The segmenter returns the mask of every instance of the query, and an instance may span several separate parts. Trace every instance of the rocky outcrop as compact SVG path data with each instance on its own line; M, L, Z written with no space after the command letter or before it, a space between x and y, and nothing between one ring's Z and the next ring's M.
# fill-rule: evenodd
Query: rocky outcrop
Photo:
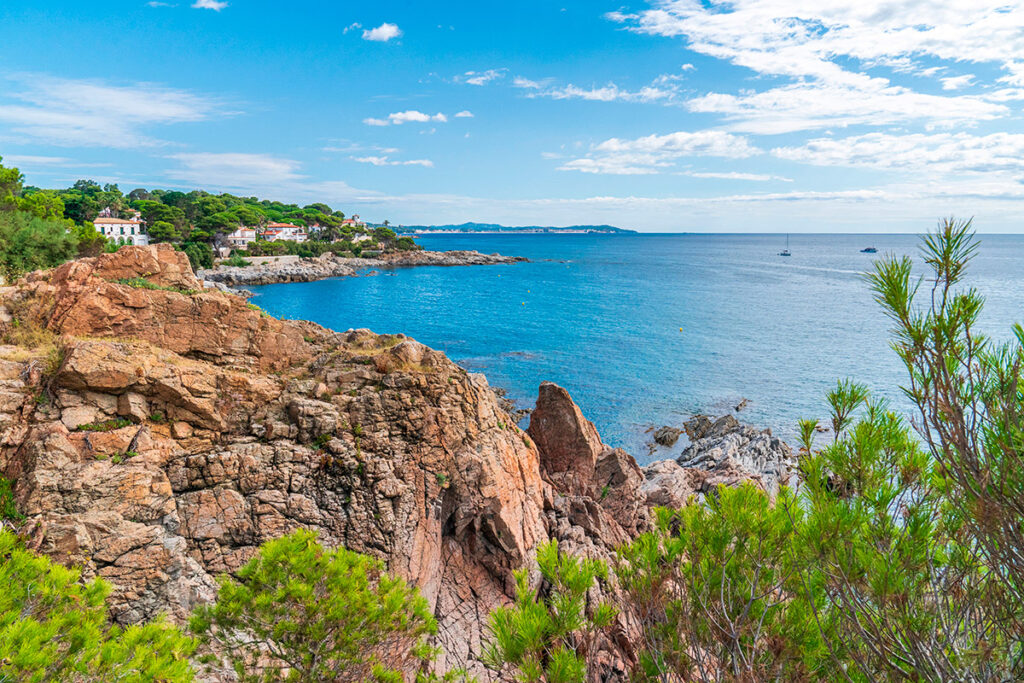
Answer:
M231 286L246 286L293 282L305 282L330 278L356 276L358 271L367 269L431 265L439 266L494 265L526 261L521 257L508 257L497 254L484 254L474 251L454 251L442 252L420 251L403 251L384 254L376 258L346 258L337 256L329 252L318 257L248 266L219 266L215 269L203 270L199 275L206 281L222 283Z
M568 553L611 559L615 548L649 525L648 503L673 504L692 492L747 476L770 486L778 464L778 440L746 428L707 434L687 451L688 462L641 469L629 455L604 443L563 388L544 383L527 432L520 430L484 377L465 372L440 353L401 335L377 335L365 329L336 333L309 323L275 320L235 295L200 287L183 253L161 246L132 247L34 274L0 292L0 337L22 345L0 345L0 475L10 479L33 547L112 583L111 614L121 624L135 623L163 613L183 622L197 603L213 599L217 575L237 571L262 543L299 527L315 529L324 543L373 555L419 587L439 621L440 669L462 666L482 675L479 660L488 612L513 597L512 571L531 564L537 544L555 538ZM624 616L597 646L595 680L624 680L635 661L634 631Z
M558 537L569 550L605 557L638 526L637 486L643 480L634 462L622 452L598 447L589 471L595 481L575 480L571 490L556 490L561 456L543 458L534 440L516 426L482 376L467 373L439 353L401 335L383 336L364 330L335 333L311 324L276 320L232 295L199 287L183 254L159 246L134 247L34 274L0 295L0 336L31 328L42 343L37 349L0 345L0 474L11 480L34 546L62 562L81 566L86 577L101 576L112 582L111 613L119 623L133 623L164 613L182 622L198 602L213 599L216 575L237 570L263 542L301 526L317 530L323 542L374 555L418 586L437 614L443 668L468 665L476 673L487 614L512 596L512 570L530 565L538 543ZM604 677L623 677L630 654L612 639L603 646Z
M650 506L679 507L693 497L700 498L720 485L733 486L749 481L772 495L777 493L781 485L789 484L797 465L792 451L782 440L772 436L770 430L759 430L740 423L729 414L714 421L706 416L697 416L686 423L685 427L691 441L677 461L659 461L644 468L645 480L641 488Z

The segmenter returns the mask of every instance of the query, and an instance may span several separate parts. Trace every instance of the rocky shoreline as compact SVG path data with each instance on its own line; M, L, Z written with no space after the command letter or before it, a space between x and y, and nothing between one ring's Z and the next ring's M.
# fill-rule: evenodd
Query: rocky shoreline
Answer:
M199 279L235 287L295 282L306 282L336 277L348 277L357 276L361 270L376 268L390 268L420 266L460 266L508 264L527 261L525 257L511 257L498 254L485 254L475 251L450 251L444 252L422 251L407 251L384 254L375 258L343 258L328 252L318 257L248 266L221 266L196 272Z
M794 457L784 442L729 418L699 423L682 458L640 467L627 452L607 446L565 389L545 381L524 432L485 378L456 366L443 354L406 337L355 330L338 333L307 322L278 320L225 292L202 288L183 253L161 245L131 248L37 272L0 293L0 412L0 475L11 481L28 546L112 583L111 614L119 624L139 623L161 614L182 624L196 605L214 599L218 574L235 572L263 543L300 527L316 530L326 546L340 545L382 559L390 570L418 586L438 620L439 671L459 666L485 677L480 658L489 610L513 599L513 570L532 566L537 546L553 538L569 554L613 560L616 548L650 527L652 505L678 506L721 485L749 482L771 492L789 479ZM595 643L600 681L625 681L636 662L639 633L625 608L610 635ZM17 341L28 327L48 344L35 346ZM611 583L601 590L615 601L617 588ZM152 286L132 286L141 277Z

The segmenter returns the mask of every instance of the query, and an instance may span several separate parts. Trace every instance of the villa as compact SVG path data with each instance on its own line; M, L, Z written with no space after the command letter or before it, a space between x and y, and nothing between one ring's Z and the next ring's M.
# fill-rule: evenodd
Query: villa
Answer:
M240 227L225 237L230 247L244 249L252 242L256 240L258 236L256 228L250 227Z
M352 217L342 220L341 225L343 227L350 227L361 228L366 226L365 222L361 220L359 215L353 215Z
M291 240L297 242L305 242L308 238L308 233L304 228L292 224L282 223L270 223L261 234L262 239L269 241Z
M137 218L130 219L107 217L97 217L93 222L96 229L107 239L125 244L138 245L148 245L149 241L144 222Z

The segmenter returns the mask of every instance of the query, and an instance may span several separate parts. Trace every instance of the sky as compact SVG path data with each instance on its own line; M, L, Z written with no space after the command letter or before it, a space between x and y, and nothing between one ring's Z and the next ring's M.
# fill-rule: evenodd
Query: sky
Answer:
M409 225L474 221L521 225L609 224L644 231L921 232L944 216L972 217L981 232L1024 232L1024 0L714 0L446 2L399 1L143 0L4 0L0 5L0 155L39 187L65 187L81 177L133 187L220 191L305 204L319 201L369 220Z

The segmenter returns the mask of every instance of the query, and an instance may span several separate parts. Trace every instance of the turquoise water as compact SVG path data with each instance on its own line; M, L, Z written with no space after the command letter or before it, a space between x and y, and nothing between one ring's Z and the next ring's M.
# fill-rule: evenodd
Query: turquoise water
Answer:
M916 236L793 235L790 258L778 257L786 238L776 235L445 235L420 238L426 249L469 249L529 257L531 262L505 266L397 269L375 276L256 287L254 302L277 316L312 320L336 330L364 327L383 333L403 332L445 353L469 370L485 373L492 385L504 387L516 402L531 406L542 379L565 385L608 443L625 448L643 461L648 459L649 426L677 425L696 412L723 414L745 398L750 401L739 417L791 439L799 417L825 417L824 395L838 377L854 377L903 406L897 387L905 373L886 343L887 320L875 304L861 276L875 257L858 251L871 244L883 252L917 255ZM1024 236L987 236L972 269L972 281L988 298L982 327L1001 338L1008 337L1010 324L1024 319Z

